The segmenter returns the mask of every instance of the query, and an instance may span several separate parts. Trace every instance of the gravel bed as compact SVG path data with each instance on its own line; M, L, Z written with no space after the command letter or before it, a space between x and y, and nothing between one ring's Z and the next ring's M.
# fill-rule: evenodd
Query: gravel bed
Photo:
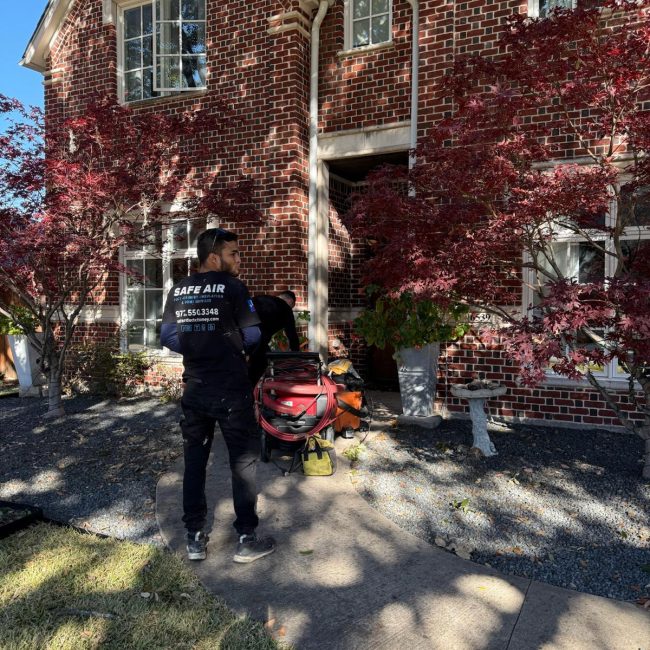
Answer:
M387 422L384 430L368 437L356 469L355 486L363 497L404 530L467 559L494 567L500 571L596 595L631 601L650 596L650 483L641 478L643 441L634 435L602 431L544 427L490 425L489 431L499 456L478 459L471 454L471 421L455 419L445 421L435 430L427 431L414 427L396 427Z
M155 519L155 488L158 479L182 452L182 444L178 422L181 408L175 404L164 404L156 398L134 398L115 401L83 396L64 400L67 416L52 421L42 417L47 410L46 399L20 399L12 397L0 399L0 499L42 507L45 516L55 520L67 522L94 532L133 541L163 545Z

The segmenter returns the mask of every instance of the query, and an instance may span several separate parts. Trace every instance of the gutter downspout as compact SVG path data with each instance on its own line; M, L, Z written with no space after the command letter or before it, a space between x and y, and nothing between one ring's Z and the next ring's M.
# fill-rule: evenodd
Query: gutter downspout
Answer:
M318 211L318 77L320 27L329 7L333 0L320 0L318 11L312 23L311 37L309 131L309 171L308 246L308 308L311 316L308 329L310 349L325 355L325 362L327 353L327 306L323 299L322 275L318 269L323 260L323 255L327 260L326 237L319 228Z
M413 11L412 28L412 72L411 95L410 139L409 169L412 169L416 161L415 149L417 145L418 115L419 75L419 0L407 0L411 6Z

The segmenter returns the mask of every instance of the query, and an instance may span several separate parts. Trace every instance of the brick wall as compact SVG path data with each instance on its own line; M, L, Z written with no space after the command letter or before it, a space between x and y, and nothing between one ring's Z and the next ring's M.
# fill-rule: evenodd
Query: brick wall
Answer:
M213 146L202 167L196 170L196 176L208 183L227 184L245 175L256 181L254 200L264 220L236 225L243 252L243 280L248 283L252 293L273 292L289 287L295 291L300 305L306 304L307 249L308 151L307 127L309 46L306 38L297 31L287 31L274 35L267 34L269 14L279 9L268 2L246 2L242 0L226 3L208 0L207 11L210 18L207 29L209 78L207 92L156 99L133 104L134 110L143 113L164 111L172 113L201 108L217 111L221 101L233 107L237 123L222 136L204 133L203 140ZM52 49L49 66L53 72L46 76L45 104L48 128L55 129L61 120L80 111L95 92L116 96L116 30L112 25L102 26L102 0L78 0L65 22ZM118 296L113 290L105 300L116 301ZM220 169L216 182L211 171L216 168Z
M245 175L256 181L255 201L264 221L223 225L238 230L243 254L242 277L253 293L272 292L288 288L297 292L299 309L307 306L309 42L302 28L309 30L308 18L296 0L277 3L260 0L207 0L207 27L209 80L207 92L157 99L134 105L136 112L177 112L199 108L217 111L222 100L233 107L238 123L221 136L212 132L203 135L212 150L196 173L207 182L227 183ZM339 0L327 13L321 29L319 74L320 130L330 132L402 122L410 120L412 9L406 0L393 1L392 44L385 48L343 55L343 3ZM419 137L451 108L450 100L433 91L457 54L476 52L497 55L496 41L509 13L526 10L526 0L475 0L464 2L429 0L420 3ZM55 129L63 118L82 110L91 93L116 96L117 30L111 25L102 25L102 0L77 0L52 48L45 88L45 103L48 129ZM476 374L506 383L510 391L493 406L494 413L505 416L592 425L612 425L616 421L591 388L547 387L533 391L516 386L514 369L506 365L500 350L484 350L471 336L443 351L438 400L454 413L467 410L464 404L448 395L448 382L467 381ZM364 249L361 242L352 240L341 222L346 193L330 186L330 307L339 308L360 306L364 300L358 290ZM113 324L80 327L77 338L117 336L117 327ZM112 277L96 301L118 304L118 279ZM350 322L332 322L329 334L352 344ZM577 153L575 144L557 135L558 157ZM531 125L553 118L550 110L529 115ZM363 369L365 357L362 348L352 346L353 362ZM270 35L268 18L279 14L276 32ZM285 19L286 12L295 12L299 18ZM151 383L160 382L153 372Z

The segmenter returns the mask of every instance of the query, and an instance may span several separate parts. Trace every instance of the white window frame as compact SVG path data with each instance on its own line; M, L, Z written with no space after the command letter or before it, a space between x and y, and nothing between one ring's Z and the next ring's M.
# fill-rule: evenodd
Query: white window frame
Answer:
M207 87L207 73L206 77L206 85L196 87L161 89L157 87L156 68L156 31L155 14L156 4L155 0L117 0L116 24L117 42L117 88L119 101L124 104L139 101L150 101L162 97L166 97L177 93L205 91ZM150 4L152 8L152 21L153 29L152 33L153 81L153 91L155 95L151 97L127 102L126 98L125 65L124 12L128 10ZM206 34L206 58L207 56L207 32ZM207 30L207 13L205 23Z
M174 250L172 224L184 221L188 223L189 219L185 217L171 215L168 223L158 225L162 230L162 247L161 252L153 253L144 249L127 249L123 246L120 252L120 263L125 266L129 260L161 259L162 263L162 273L163 277L161 319L164 312L167 296L174 283L172 275L171 264L174 259L184 259L190 264L192 259L196 257L196 246L192 247ZM176 355L165 348L142 345L128 345L127 276L121 272L119 281L120 299L121 346L122 351L145 351L163 356Z
M124 14L126 10L132 9L146 5L152 5L152 26L153 24L153 0L121 0L118 5L116 30L117 34L117 85L119 101L122 103L133 103L126 100L125 63ZM132 101L148 101L157 97L155 97ZM152 40L155 41L154 35L152 32ZM154 60L154 72L155 70L155 58Z
M535 293L532 287L537 283L534 270L524 266L523 271L522 314L527 316L534 307L531 308ZM593 236L593 240L605 240L604 278L613 277L616 267L616 256L607 253L614 253L614 241L604 233L599 232ZM608 381L621 382L628 382L630 377L627 373L619 372L618 360L614 359L607 364L603 370L592 370L593 375ZM650 226L645 227L641 226L637 227L632 226L625 229L624 233L620 236L620 240L650 241ZM588 240L568 230L557 231L553 239L553 243L581 244ZM617 200L612 199L609 210L606 216L606 227L611 229L615 226L617 217ZM549 380L566 379L548 368L546 375ZM523 260L524 265L531 260L525 254Z
M388 0L388 40L377 43L372 43L357 46L353 45L353 10L354 0L344 0L344 51L354 51L384 47L392 43L392 29L393 7L393 0ZM370 12L369 18L373 15ZM370 38L372 33L370 30Z
M206 89L208 73L206 68L206 78L202 86L184 87L166 87L160 84L157 72L159 67L158 63L157 40L156 35L158 31L158 25L162 22L174 22L172 21L159 21L157 14L157 2L166 0L151 0L152 4L153 30L153 64L154 68L153 81L153 87L156 92L174 93L193 92ZM205 3L205 11L206 15L204 20L191 20L183 21L179 15L179 53L177 56L181 64L179 69L182 76L182 63L183 55L181 46L182 34L182 22L195 23L203 23L206 43L205 44L205 52L201 55L207 59L207 0L203 0ZM179 12L181 5L179 1Z
M528 7L527 14L529 18L540 18L540 0L528 0ZM556 7L561 6L566 8L575 9L577 5L577 0L549 0L552 9Z

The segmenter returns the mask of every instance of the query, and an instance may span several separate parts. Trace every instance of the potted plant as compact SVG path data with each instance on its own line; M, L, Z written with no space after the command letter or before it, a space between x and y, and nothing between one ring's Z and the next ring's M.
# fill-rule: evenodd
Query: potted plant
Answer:
M440 420L433 408L436 389L438 361L441 341L452 341L461 337L469 330L469 324L464 320L469 311L466 306L459 304L439 305L432 300L424 299L418 300L409 292L393 293L381 291L377 286L371 286L366 289L371 305L354 322L355 332L369 344L383 349L390 343L395 349L403 414L400 419L425 426L436 426Z
M16 306L13 310L13 317L0 312L0 335L7 335L20 388L20 396L27 396L40 395L40 386L44 385L46 380L39 367L38 358L38 352L30 341L30 337L39 337L36 332L37 324L36 318L24 307Z

